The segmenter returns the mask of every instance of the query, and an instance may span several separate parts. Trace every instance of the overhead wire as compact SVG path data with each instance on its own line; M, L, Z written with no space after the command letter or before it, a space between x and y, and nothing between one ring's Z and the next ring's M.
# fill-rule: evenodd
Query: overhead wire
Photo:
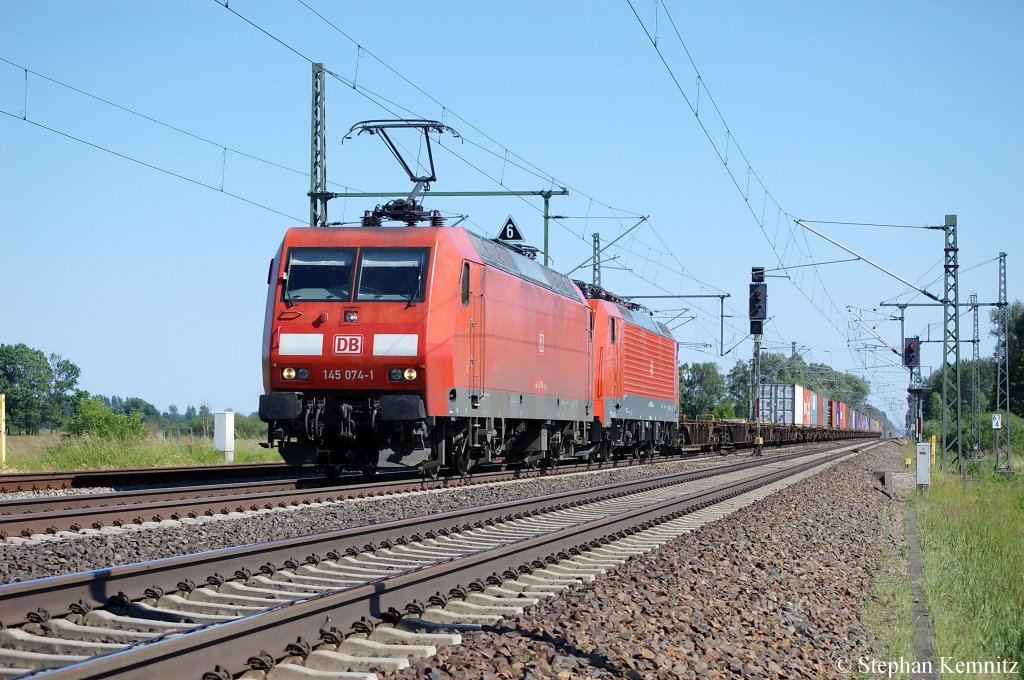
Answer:
M698 123L723 165L734 186L744 199L744 203L757 223L759 228L781 265L785 266L787 253L791 244L800 250L791 224L787 225L790 235L784 252L780 255L773 239L769 237L765 228L762 208L762 217L758 218L749 196L749 181L752 176L762 188L765 207L769 199L776 208L788 218L793 218L771 194L747 158L738 143L731 144L735 139L717 104L711 95L667 7L662 6L675 32L676 36L697 76L697 91L699 96L701 85L707 95L727 132L725 153L720 150L694 104L690 99L665 55L634 6L632 0L626 0L634 15L683 99L694 115ZM802 286L795 286L800 293L810 302L835 329L840 336L847 337L835 318L844 318L838 307L832 299L816 267L813 274L821 285L822 295L826 298L836 314L827 313L804 291ZM748 189L744 190L729 165L728 154L730 146L734 146L747 165Z
M393 73L450 114L462 121L487 140L503 149L504 155L462 135L463 141L480 150L504 161L509 161L509 149L476 126L446 106L382 60L337 26L302 0L297 1L332 28ZM569 188L583 197L613 212L617 212L634 218L641 214L620 209L597 199L567 183L561 182L514 152L510 154L524 163L509 162L514 166L552 184ZM413 116L420 116L411 110L342 76L330 69L324 69L330 76L342 82L395 117L399 117L395 111L381 103L382 101ZM310 58L240 13L225 2L214 1L298 56L312 64ZM499 186L504 186L503 180L492 175L438 139L435 143L471 168ZM679 275L695 281L705 289L710 288L721 290L692 276L666 246L668 251L680 266ZM559 227L586 243L586 239L572 230L556 218L551 220ZM530 202L526 197L518 196L521 201L535 211L540 213L540 208ZM642 281L648 280L631 268L626 269ZM652 225L652 230L664 246L664 240Z
M0 110L0 114L5 115L17 120L37 127L123 159L179 179L214 191L231 197L267 211L299 222L303 220L255 201L195 179L160 167L75 136L57 129L49 127L25 117L19 116L5 110Z
M498 152L479 144L470 138L463 138L466 142L487 153L508 162L509 152L508 147L453 110L391 66L303 0L296 0L304 7L358 48L362 50L400 79L442 108L443 112L449 113L496 146L504 150L504 156L499 156ZM566 186L590 201L602 206L611 211L617 211L636 218L641 214L620 209L603 202L572 186L568 183L562 182L518 154L511 152L513 156L521 161L529 167L513 162L511 164L539 178L560 186ZM691 275L667 245L658 230L652 225L648 225L655 236L665 248L665 252L673 258L679 266L679 270L672 272L696 282L703 290L713 289L721 292L721 289L706 283ZM441 142L441 146L499 186L504 186L503 179L493 177L455 152ZM556 225L586 242L585 236L577 234L561 223L560 218L551 219ZM518 198L539 213L539 208L523 197ZM645 258L649 263L651 258Z
M0 56L0 61L34 76L124 112L212 146L261 163L301 176L308 177L309 173L283 164L208 138L204 136L116 102L16 63ZM338 183L328 182L354 192L359 190L349 186Z
M517 154L511 153L512 157L522 162L509 161L510 152L506 146L449 108L427 92L392 68L373 52L363 46L335 25L325 16L315 10L302 0L298 0L301 4L345 38L351 42L363 53L369 54L397 77L411 86L442 108L442 114L450 114L459 119L484 138L502 148L503 155L463 135L463 140L483 152L503 161L503 168L505 162L554 185L560 185L572 188L573 192L589 199L591 203L599 205L612 212L619 212L632 217L640 216L638 213L615 208L564 182L556 180L553 175L542 170L534 164L530 163ZM665 247L665 251L657 251L634 237L630 239L630 245L635 241L642 244L648 251L647 255L639 254L632 248L626 251L625 246L621 251L646 263L655 264L659 270L668 270L694 282L704 291L714 290L721 291L721 289L696 279L686 268L667 245L657 229L648 222L649 227L658 241ZM341 76L333 71L327 70L328 75L347 85L360 94L378 105L393 116L398 116L380 101L385 101L394 107L415 116L417 114L385 97ZM438 145L468 166L494 183L504 186L504 177L497 178L452 149L452 147L437 139ZM217 2L275 41L285 46L304 59L312 63L311 59L272 34L224 3ZM665 292L669 292L662 285L650 282L646 276L629 266L622 266L623 269L641 281ZM679 266L679 270L667 268L660 258L656 261L649 255L655 251L659 256L667 253ZM738 315L738 310L731 305L727 305L731 313L727 325L735 338L735 334L746 335L731 320ZM586 238L565 225L558 218L550 220L574 237L586 244ZM726 322L717 315L705 310L698 302L696 310L710 321ZM516 198L535 211L540 212L540 208L531 203L523 197ZM713 337L712 332L698 322L698 324L709 337ZM622 215L614 216L620 221L621 229L626 227L622 222ZM793 225L786 225L790 228L792 237Z
M793 231L792 223L787 224L788 234L783 251L780 255L777 247L779 215L791 216L770 193L735 139L730 128L707 86L667 7L660 3L697 77L697 106L691 101L668 60L631 1L626 1L673 82L717 154L733 184L743 197L744 202L781 265L785 266L793 258L799 258L802 265L810 264L813 268L813 279L810 295L805 290L803 283L805 272L801 271L793 282L797 289L841 336L849 340L851 326L847 320L845 332L836 319L844 317L831 295L812 256L812 250L804 229L800 231L805 245L802 249ZM726 132L726 144L724 154L715 141L700 115L698 107L702 86ZM733 145L747 166L747 189L743 189L730 167L728 155ZM755 179L763 192L763 203L760 219L751 203L749 193L751 177ZM770 237L765 227L764 215L769 199L776 209L777 215L775 235ZM814 298L819 289L821 298L820 305ZM860 358L851 351L851 357L856 363ZM830 307L832 312L826 312L826 307ZM795 252L790 253L791 246Z

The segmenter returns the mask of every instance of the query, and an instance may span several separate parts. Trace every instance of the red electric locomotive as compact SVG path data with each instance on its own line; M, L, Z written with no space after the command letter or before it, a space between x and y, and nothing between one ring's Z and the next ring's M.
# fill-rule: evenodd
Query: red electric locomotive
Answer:
M260 415L270 426L270 441L292 465L318 464L329 470L376 468L380 454L395 462L423 463L429 471L447 463L464 472L473 459L509 458L531 461L573 453L584 441L591 416L590 310L574 284L566 277L513 250L458 228L431 227L297 228L289 230L271 266L264 341L264 394L260 401Z
M608 292L592 284L576 281L593 311L594 412L603 427L601 457L605 460L618 453L645 454L677 445L678 423L678 381L677 344L667 327L656 321L646 309Z

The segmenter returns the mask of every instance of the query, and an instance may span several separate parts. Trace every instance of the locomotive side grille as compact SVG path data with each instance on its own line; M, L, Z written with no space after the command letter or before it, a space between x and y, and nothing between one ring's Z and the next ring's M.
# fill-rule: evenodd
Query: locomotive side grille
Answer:
M626 347L631 348L623 356L623 392L627 394L648 396L673 401L677 400L677 372L675 368L675 344L672 340L646 332L629 323L623 323L623 337Z

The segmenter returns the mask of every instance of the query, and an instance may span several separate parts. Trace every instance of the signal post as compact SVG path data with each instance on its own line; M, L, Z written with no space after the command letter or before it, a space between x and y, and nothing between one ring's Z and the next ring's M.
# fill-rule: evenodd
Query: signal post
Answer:
M753 372L753 389L752 400L755 424L754 455L759 457L762 453L763 443L760 426L760 347L764 321L766 320L766 297L767 287L764 281L764 267L752 267L749 301L749 308L750 332L754 337Z
M920 397L922 392L920 370L920 340L919 336L904 337L903 344L902 364L910 370L910 385L908 389L911 404L908 430L913 429L915 441L920 441L921 432L920 411Z

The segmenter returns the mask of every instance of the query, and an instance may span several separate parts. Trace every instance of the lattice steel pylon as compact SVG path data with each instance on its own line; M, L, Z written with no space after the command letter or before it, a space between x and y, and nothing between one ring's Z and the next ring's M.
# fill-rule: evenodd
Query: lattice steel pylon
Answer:
M327 193L325 97L325 70L322 63L313 63L312 69L311 151L310 195L310 227L327 227Z
M997 364L995 412L1001 414L1001 428L995 430L995 471L1007 473L1012 472L1010 440L1009 391L1009 351L1008 342L1009 308L1007 299L1006 252L999 252L999 287L996 356Z
M946 215L944 223L945 246L944 251L944 287L943 310L944 315L943 362L942 463L944 468L950 465L966 475L967 468L962 453L961 400L959 325L957 215Z
M973 317L972 356L972 375L969 402L970 415L968 425L968 434L967 443L969 448L965 456L965 481L980 481L982 474L980 382L980 362L979 311L977 294L970 294L969 299Z
M592 275L593 283L600 288L601 285L601 264L600 257L601 253L600 240L600 234L596 232L592 234L593 252Z

